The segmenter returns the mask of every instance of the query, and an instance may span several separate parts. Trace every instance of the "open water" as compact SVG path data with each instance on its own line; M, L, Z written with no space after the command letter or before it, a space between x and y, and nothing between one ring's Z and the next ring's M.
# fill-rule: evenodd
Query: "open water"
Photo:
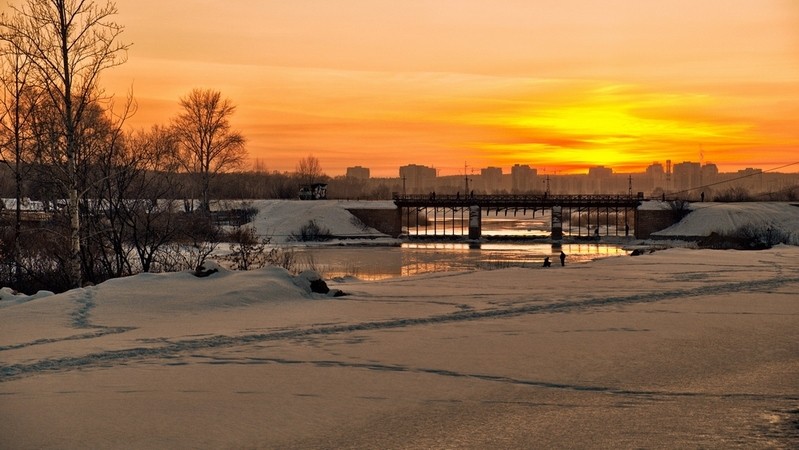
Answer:
M476 270L486 270L509 267L542 267L545 257L549 257L553 266L560 266L559 254L562 250L567 255L566 264L584 263L599 258L622 256L629 254L617 242L625 240L618 237L615 229L599 227L600 236L590 238L588 229L579 234L575 229L571 234L565 229L565 243L556 247L547 239L550 233L550 218L548 214L535 214L528 212L514 216L483 216L483 241L479 243L451 240L469 233L462 227L467 225L442 218L436 222L405 231L412 237L400 246L327 246L299 247L295 249L297 262L303 268L311 268L330 278L351 276L366 280L371 280L436 272ZM595 227L591 234L598 232Z
M296 258L301 267L315 269L327 278L351 276L366 280L372 280L436 272L497 269L508 267L541 268L545 257L549 256L553 266L560 266L559 255L561 250L567 254L566 264L584 263L599 258L623 256L629 253L617 245L598 243L572 243L554 247L548 243L482 243L477 247L468 243L442 242L410 242L397 247L351 246L313 247L296 249Z

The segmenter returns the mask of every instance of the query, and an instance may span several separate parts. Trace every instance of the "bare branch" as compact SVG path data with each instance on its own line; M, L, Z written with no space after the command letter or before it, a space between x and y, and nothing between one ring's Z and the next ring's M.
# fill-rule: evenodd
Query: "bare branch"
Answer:
M110 0L99 5L91 0L26 0L21 7L11 7L13 14L0 16L0 40L7 43L16 52L28 58L36 86L47 96L47 111L58 115L51 123L39 122L50 135L37 137L39 147L46 146L52 161L60 163L64 184L69 197L68 206L70 222L70 252L67 270L73 287L78 286L82 280L81 267L81 224L78 205L86 180L82 180L78 165L80 159L93 150L84 142L87 122L95 121L102 90L98 86L99 75L105 70L125 62L129 44L121 43L118 39L124 28L110 19L118 12L115 6Z

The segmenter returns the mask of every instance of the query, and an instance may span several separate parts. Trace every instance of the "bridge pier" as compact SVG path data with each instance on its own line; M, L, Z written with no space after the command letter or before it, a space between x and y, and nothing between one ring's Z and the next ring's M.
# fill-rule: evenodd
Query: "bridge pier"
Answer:
M556 205L551 206L551 240L557 242L561 241L563 237L562 228L562 206Z
M471 205L469 208L469 226L468 233L469 239L476 240L481 238L481 226L482 210L479 205Z

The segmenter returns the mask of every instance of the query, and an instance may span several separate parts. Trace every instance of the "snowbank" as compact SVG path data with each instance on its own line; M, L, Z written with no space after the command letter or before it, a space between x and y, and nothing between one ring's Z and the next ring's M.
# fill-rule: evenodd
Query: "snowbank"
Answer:
M207 275L199 276L193 271L169 273L145 273L109 280L96 286L72 290L58 295L48 291L42 291L30 296L16 292L6 287L0 289L0 307L7 307L37 300L49 302L59 302L64 298L91 297L92 307L98 306L124 309L125 314L142 311L157 315L175 313L181 311L200 312L212 309L249 306L262 302L306 299L322 297L312 292L309 280L322 279L316 272L307 272L294 276L283 268L271 267L249 271L231 271L209 260L203 267L212 271Z
M299 232L300 228L313 220L318 226L328 229L335 238L360 239L391 238L385 234L366 226L350 213L347 209L379 208L392 209L396 207L391 201L348 201L326 200L309 201L287 200L256 200L249 203L259 211L252 224L259 235L270 238L273 243L286 243L292 241L292 235Z
M791 243L799 246L799 205L785 202L742 202L740 203L690 203L691 212L678 223L668 228L652 234L654 238L669 239L685 238L690 239L709 236L711 233L728 234L743 226L750 225L764 229L770 227L780 230L791 237Z
M15 291L13 289L6 287L2 287L0 290L0 307L27 302L28 301L48 297L54 295L54 292L43 290L29 296Z

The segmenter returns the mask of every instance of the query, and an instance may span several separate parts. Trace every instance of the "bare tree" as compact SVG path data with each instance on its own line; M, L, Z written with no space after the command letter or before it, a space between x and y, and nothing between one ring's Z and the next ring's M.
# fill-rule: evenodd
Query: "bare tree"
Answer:
M129 255L131 251L127 244L129 232L124 216L129 206L129 197L136 198L138 193L131 189L131 182L141 170L137 156L132 156L127 148L122 127L133 106L130 98L121 116L116 116L95 106L89 109L80 131L81 151L77 160L78 175L81 181L80 192L82 230L82 263L84 278L95 283L101 282L108 278L133 274Z
M35 110L37 90L33 88L30 75L31 67L28 56L20 52L17 46L6 40L0 43L0 84L3 88L0 92L0 161L7 165L14 177L15 205L14 229L10 252L14 266L14 281L12 286L18 288L22 278L21 247L21 218L23 177L28 168L24 163L30 149L31 120ZM9 39L18 39L18 36L9 36Z
M29 57L37 82L58 115L59 137L52 142L57 145L56 151L60 153L66 182L65 188L68 193L69 237L69 256L66 268L72 287L80 286L82 280L81 263L81 228L79 208L79 181L76 163L80 148L80 131L88 108L102 99L102 91L98 86L99 75L106 69L122 64L126 60L128 45L117 41L124 28L110 19L117 13L116 6L110 2L99 5L90 0L26 0L21 7L11 6L13 16L0 18L0 37L15 46L17 51Z
M201 208L205 212L210 211L210 185L214 177L221 172L238 168L246 158L245 140L241 133L232 129L229 121L230 117L235 111L235 107L229 99L223 99L219 91L200 89L193 89L187 96L180 99L181 112L174 121L174 129L180 145L181 160L185 170L197 176L200 187Z
M138 256L140 268L145 272L150 272L166 246L176 238L179 233L179 223L175 196L178 192L177 169L177 142L171 129L155 126L151 130L134 133L128 140L127 158L129 162L126 166L132 169L125 178L129 193L136 193L122 203L125 212L124 217L130 229L130 241Z
M259 238L256 233L254 228L250 226L245 226L234 230L228 234L227 238L231 243L231 254L224 258L231 263L234 270L250 270L263 268L271 262L279 251L276 249L267 249L270 239Z
M311 154L304 158L300 159L296 167L296 171L301 183L309 186L319 181L319 180L323 175L319 160Z

